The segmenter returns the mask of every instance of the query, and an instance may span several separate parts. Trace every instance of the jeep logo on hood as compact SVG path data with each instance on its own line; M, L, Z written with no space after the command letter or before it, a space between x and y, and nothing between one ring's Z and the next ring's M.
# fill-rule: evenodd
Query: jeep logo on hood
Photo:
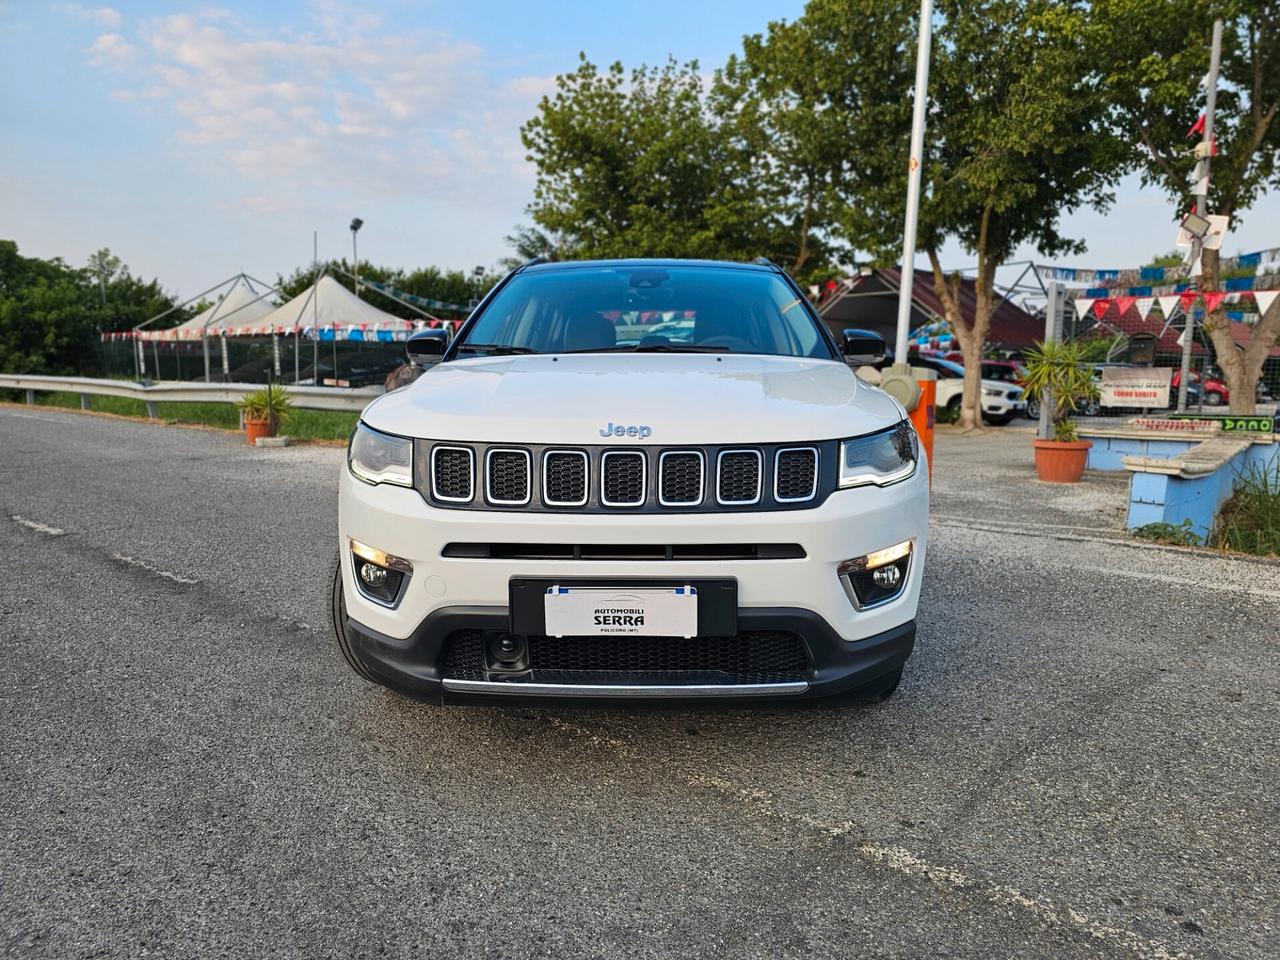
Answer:
M622 425L609 422L606 427L599 430L599 435L603 437L629 437L643 439L648 437L653 433L649 425Z

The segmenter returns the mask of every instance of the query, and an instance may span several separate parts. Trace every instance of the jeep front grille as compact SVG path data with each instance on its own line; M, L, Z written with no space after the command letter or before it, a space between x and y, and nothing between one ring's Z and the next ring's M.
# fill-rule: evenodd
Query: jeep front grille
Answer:
M518 512L643 513L647 514L802 510L815 508L837 489L838 441L751 445L588 445L569 447L545 444L416 440L414 444L414 485L429 502L439 508Z

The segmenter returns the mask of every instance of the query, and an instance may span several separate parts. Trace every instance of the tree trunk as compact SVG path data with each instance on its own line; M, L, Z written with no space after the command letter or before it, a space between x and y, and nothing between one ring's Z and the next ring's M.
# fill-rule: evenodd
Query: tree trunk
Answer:
M942 271L936 250L928 248L927 252L933 275L935 292L943 304L948 323L966 361L964 382L961 398L960 426L967 429L981 429L983 425L981 414L981 386L980 382L982 339L975 345L973 341L973 329L966 324L959 303L960 276L954 273L949 279ZM976 365L968 361L973 356L980 358Z
M1229 412L1239 415L1252 415L1255 411L1256 388L1270 348L1275 345L1280 332L1280 301L1276 301L1265 315L1259 318L1244 349L1239 348L1231 334L1230 322L1221 306L1206 317L1204 327L1214 345L1218 366L1222 369L1229 393ZM1219 251L1207 250L1202 253L1202 291L1216 291L1220 289L1220 266Z

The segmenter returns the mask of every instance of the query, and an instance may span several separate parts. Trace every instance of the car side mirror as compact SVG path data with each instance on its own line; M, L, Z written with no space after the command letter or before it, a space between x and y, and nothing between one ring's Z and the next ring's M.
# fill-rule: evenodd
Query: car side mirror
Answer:
M406 342L406 353L410 362L425 366L432 365L440 361L449 343L450 335L448 330L442 328L419 331L410 336Z
M845 329L843 333L842 352L847 363L859 365L872 365L880 362L886 357L887 347L884 338L872 331L860 329Z

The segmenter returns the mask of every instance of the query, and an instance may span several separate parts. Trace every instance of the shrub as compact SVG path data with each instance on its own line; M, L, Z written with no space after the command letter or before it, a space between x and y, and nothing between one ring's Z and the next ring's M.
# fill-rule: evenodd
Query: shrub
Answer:
M1233 494L1221 510L1211 538L1212 545L1219 548L1260 555L1280 555L1280 462L1272 470L1255 467L1241 477Z

